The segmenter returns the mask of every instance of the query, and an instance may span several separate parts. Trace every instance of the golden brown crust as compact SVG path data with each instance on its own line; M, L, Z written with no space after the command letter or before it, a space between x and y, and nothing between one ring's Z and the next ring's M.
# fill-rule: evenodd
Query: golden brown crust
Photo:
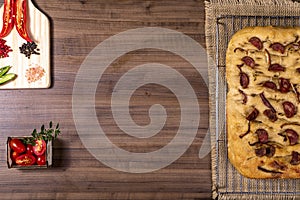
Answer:
M300 153L300 145L298 139L298 134L300 134L300 112L299 107L300 93L300 28L260 27L248 27L237 32L231 39L228 45L226 57L226 78L228 85L228 89L226 107L227 122L228 156L231 162L242 175L251 178L300 178Z

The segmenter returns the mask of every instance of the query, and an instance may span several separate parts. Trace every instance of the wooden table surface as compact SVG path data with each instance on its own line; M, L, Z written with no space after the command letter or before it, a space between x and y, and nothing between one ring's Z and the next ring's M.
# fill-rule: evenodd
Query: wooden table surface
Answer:
M205 48L205 16L203 0L71 0L33 0L36 6L48 16L51 22L52 85L49 89L1 90L0 100L2 104L0 119L0 156L0 199L167 199L211 199L211 177L210 154L201 159L198 154L208 127L208 90L203 79L190 63L174 53L150 48L131 51L113 61L105 71L100 81L95 94L98 121L109 140L120 148L132 152L146 153L157 150L168 144L176 134L179 124L180 115L179 104L175 96L169 89L156 84L148 84L137 89L133 94L130 100L130 113L133 120L139 125L147 125L150 121L148 111L150 106L158 103L165 107L168 114L168 118L164 128L156 135L150 138L138 139L128 135L118 128L114 120L110 104L113 88L125 72L139 65L150 63L160 63L175 69L187 79L194 90L198 100L201 117L196 137L183 155L166 167L151 172L141 173L130 173L114 169L102 163L91 154L81 140L75 125L72 108L72 98L74 82L79 69L85 59L96 46L105 40L119 33L136 28L153 27L167 28L187 35ZM18 136L29 135L34 128L38 128L43 124L47 124L51 121L60 123L62 134L54 143L53 152L53 168L43 170L22 170L8 169L6 163L6 141L8 136ZM90 127L86 127L87 135Z

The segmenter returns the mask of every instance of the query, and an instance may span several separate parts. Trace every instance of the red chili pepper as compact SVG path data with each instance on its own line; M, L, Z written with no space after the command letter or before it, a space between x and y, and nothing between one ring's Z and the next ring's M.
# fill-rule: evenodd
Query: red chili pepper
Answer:
M16 26L16 29L20 36L24 39L29 42L32 42L32 39L30 38L26 28L27 22L26 24L27 12L27 7L26 0L5 0L4 4L3 21L3 25L2 30L0 34L0 38L6 37L11 31L12 30L14 25Z
M15 25L18 32L20 36L24 39L29 42L32 42L32 39L30 38L26 28L27 26L26 20L27 18L27 4L26 0L15 0L15 4L14 8L15 12Z
M11 31L13 29L14 23L14 18L14 0L5 0L4 4L3 19L3 26L0 34L0 38L6 37Z

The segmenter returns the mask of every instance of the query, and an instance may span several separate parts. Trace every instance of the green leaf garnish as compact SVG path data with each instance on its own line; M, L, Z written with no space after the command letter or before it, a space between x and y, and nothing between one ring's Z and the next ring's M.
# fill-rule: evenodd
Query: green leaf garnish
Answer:
M59 134L61 133L59 127L59 126L58 122L55 129L52 128L52 121L50 121L48 130L47 130L43 124L41 127L40 132L37 132L37 131L35 128L31 134L31 136L29 137L24 138L23 141L26 145L27 144L35 145L35 140L39 140L41 139L45 141L50 141L56 139Z

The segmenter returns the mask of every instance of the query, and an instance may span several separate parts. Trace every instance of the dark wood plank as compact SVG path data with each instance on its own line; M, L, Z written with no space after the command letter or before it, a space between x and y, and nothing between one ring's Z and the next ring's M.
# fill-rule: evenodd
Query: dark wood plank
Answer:
M154 151L164 146L175 136L179 125L180 117L179 105L173 93L166 88L153 84L146 85L136 90L130 102L131 107L130 111L133 119L137 124L144 125L149 123L148 108L155 103L159 103L165 106L171 117L167 119L166 127L158 134L151 138L143 139L134 138L122 132L117 126L113 118L110 105L113 87L124 72L142 64L153 62L161 63L172 67L185 76L196 93L201 111L201 119L198 132L192 144L180 158L170 165L164 168L153 172L136 174L117 171L106 166L92 156L81 142L74 123L72 111L72 94L74 81L81 64L92 49L104 40L123 31L136 28L149 27L159 27L168 28L186 34L205 47L204 22L204 4L202 0L162 0L156 1L124 0L36 0L34 2L51 20L51 29L53 80L53 84L50 89L42 90L1 90L0 100L2 104L0 119L1 123L0 148L0 199L174 199L211 199L211 185L210 154L200 160L198 156L199 150L208 127L208 91L203 79L189 63L180 57L171 53L158 50L148 49L133 51L115 60L105 72L97 89L96 97L96 109L99 122L109 138L114 144L126 150L134 152L145 152ZM60 123L62 135L54 144L54 168L43 170L29 170L23 171L11 169L7 169L5 145L7 136L20 136L30 134L33 128L39 128L41 124L51 121Z

